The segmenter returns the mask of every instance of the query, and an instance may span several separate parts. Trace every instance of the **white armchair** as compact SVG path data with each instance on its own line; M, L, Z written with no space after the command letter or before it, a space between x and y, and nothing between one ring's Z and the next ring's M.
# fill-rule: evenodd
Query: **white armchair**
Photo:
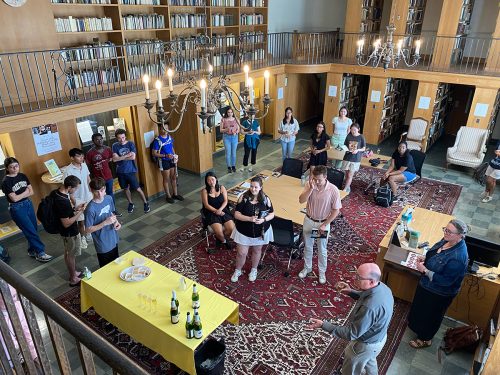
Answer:
M428 123L426 119L420 118L413 118L410 122L408 132L403 133L401 136L400 141L406 141L408 145L408 150L415 150L422 151L424 141L427 135L427 131Z
M486 144L489 131L486 129L482 129L464 126L462 126L458 131L454 146L447 149L447 169L450 163L451 164L474 168L478 167L482 162L484 158L486 150Z

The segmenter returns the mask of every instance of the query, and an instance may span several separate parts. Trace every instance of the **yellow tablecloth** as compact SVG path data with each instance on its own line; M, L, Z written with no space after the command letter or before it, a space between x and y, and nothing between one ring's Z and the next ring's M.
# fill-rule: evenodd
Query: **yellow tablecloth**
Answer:
M118 277L121 271L130 266L133 258L142 256L134 251L130 251L122 256L125 260L121 264L111 263L93 273L90 281L83 280L81 284L81 311L85 313L91 306L102 317L139 342L162 355L166 360L173 363L183 370L191 374L195 374L194 350L203 340L185 338L185 328L186 312L193 312L191 305L191 298L193 281L186 278L187 287L186 291L179 291L179 280L182 275L150 260L146 265L153 270L148 278L139 282L124 282ZM226 320L234 324L239 324L239 304L201 285L197 284L200 297L200 305L199 312L203 326L203 334L205 338ZM178 324L170 324L170 309L171 293L175 288L180 306L181 318ZM140 300L139 293L146 293L157 298L157 309L156 313Z

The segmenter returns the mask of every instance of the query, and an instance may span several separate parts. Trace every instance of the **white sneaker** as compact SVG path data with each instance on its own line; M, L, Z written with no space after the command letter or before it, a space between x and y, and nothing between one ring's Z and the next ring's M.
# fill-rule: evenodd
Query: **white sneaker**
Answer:
M252 268L249 274L248 278L250 282L254 282L256 280L258 271L257 270L256 268Z
M298 274L299 278L303 279L307 277L307 276L312 270L305 268Z
M490 202L493 198L494 197L489 196L485 196L481 201L481 202L486 203Z
M249 172L252 172L253 170L252 166L251 168L250 166L248 169Z
M238 170L241 172L245 172L246 168L244 167L243 167Z
M488 196L487 192L485 191L483 191L480 195L480 199L482 199L486 197L487 196Z
M241 270L235 269L235 270L231 278L232 283L233 282L237 282L239 277L242 273Z
M321 284L325 284L326 282L326 277L324 273L320 273L319 276L319 283Z
M81 236L81 249L87 249L88 246L87 241L85 237L86 236Z
M346 187L342 190L346 193L350 193L351 190L350 187Z

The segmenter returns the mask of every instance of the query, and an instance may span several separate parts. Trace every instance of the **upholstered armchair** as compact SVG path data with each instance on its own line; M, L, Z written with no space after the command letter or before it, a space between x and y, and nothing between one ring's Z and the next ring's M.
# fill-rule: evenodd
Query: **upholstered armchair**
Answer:
M408 150L415 150L422 151L423 147L424 141L427 135L427 131L428 123L426 119L420 118L413 118L410 122L408 132L403 133L401 136L400 141L406 141L408 145Z
M447 149L447 163L446 167L448 168L449 164L461 165L462 166L474 168L478 167L482 162L484 158L486 150L486 144L488 136L488 131L489 130L463 126L458 131L454 146Z

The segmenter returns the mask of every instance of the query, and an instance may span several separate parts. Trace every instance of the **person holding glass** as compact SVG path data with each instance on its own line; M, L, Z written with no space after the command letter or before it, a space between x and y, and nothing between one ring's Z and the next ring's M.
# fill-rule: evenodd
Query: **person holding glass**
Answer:
M331 146L339 150L342 150L345 143L345 139L350 132L350 128L353 122L350 118L347 117L347 108L344 106L339 109L339 115L332 119L333 129L333 134L331 138ZM342 160L335 160L335 168L340 168L342 164Z
M281 135L280 138L282 149L282 157L283 161L287 158L292 158L296 137L299 130L299 125L298 121L294 118L292 114L293 112L291 107L287 107L285 110L285 116L278 126L278 133Z
M243 167L240 169L241 173L245 171L248 165L248 160L251 152L251 166L247 168L249 172L253 172L253 167L256 163L257 148L258 148L260 141L260 133L261 135L260 125L258 121L254 119L253 121L249 118L242 122L241 131L245 135L244 142L244 150Z
M414 296L408 320L410 329L416 333L417 337L409 342L410 347L417 349L431 346L433 338L441 325L444 315L454 298L459 292L467 270L468 260L467 247L464 239L469 230L467 224L460 220L453 219L443 229L444 234L443 239L438 242L426 253L425 257L420 257L417 261L417 270L422 274Z
M221 121L220 130L223 135L223 141L225 149L226 162L228 170L228 173L236 172L236 152L238 144L238 135L240 132L240 125L238 119L234 117L233 109L229 107L226 111Z
M325 132L325 125L323 121L320 121L317 125L315 130L311 136L311 149L310 158L308 166L310 168L311 176L315 167L322 165L325 166L327 165L327 150L330 149L330 141L329 137Z

